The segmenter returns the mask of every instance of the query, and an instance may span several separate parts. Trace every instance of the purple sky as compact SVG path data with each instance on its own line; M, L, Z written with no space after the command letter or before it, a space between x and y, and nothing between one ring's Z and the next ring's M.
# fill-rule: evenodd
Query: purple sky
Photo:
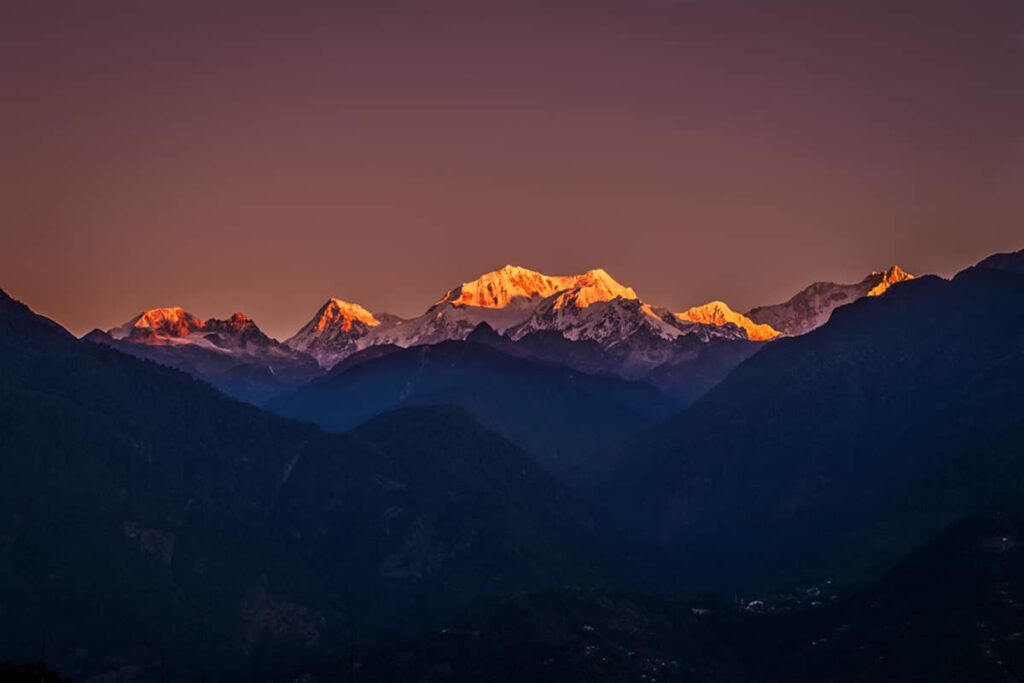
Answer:
M300 2L51 2L31 0L0 8L3 150L1 165L0 287L78 333L123 322L146 307L180 305L205 318L243 310L274 336L289 336L331 295L355 301L373 310L416 315L453 285L510 262L557 275L601 266L645 299L678 310L715 298L741 309L782 300L813 280L856 281L869 270L897 263L914 272L950 273L992 252L1024 248L1024 4L1020 0L743 2L728 0Z

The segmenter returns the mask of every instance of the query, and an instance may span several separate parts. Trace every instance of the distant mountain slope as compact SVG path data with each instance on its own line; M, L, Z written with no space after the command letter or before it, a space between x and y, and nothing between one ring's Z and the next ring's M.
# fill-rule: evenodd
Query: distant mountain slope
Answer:
M884 272L874 271L858 283L845 285L828 282L817 282L802 290L784 303L754 308L745 315L755 322L765 324L787 335L793 336L803 334L823 325L835 309L865 296L879 296L894 284L914 278L896 265Z
M454 341L397 350L333 373L269 404L270 408L286 416L311 420L334 431L346 430L382 412L408 405L449 404L460 405L483 423L520 445L554 473L578 466L580 458L610 440L665 418L677 411L679 405L649 385L615 378L589 375L560 366L514 357L481 343Z
M465 340L491 346L509 355L565 366L589 374L618 377L633 356L644 355L648 347L651 353L635 373L627 373L627 377L651 384L679 403L680 407L688 405L722 380L737 365L763 347L760 342L738 339L703 339L693 334L683 335L666 344L661 340L635 335L629 343L606 348L592 340L568 340L558 331L538 331L512 339L505 335L499 335L483 323ZM370 349L347 359L344 363L364 361Z
M0 292L0 592L0 637L5 657L21 660L37 657L45 645L47 661L77 680L104 673L124 679L267 680L279 667L290 668L334 652L352 637L367 637L377 629L427 624L481 596L554 585L597 583L618 572L604 548L604 530L574 497L519 450L454 408L422 408L384 416L351 435L330 435L311 425L287 421L231 399L180 372L81 341Z
M107 332L96 330L83 337L88 341L109 346L125 353L179 369L209 382L226 393L241 399L258 404L281 392L306 382L322 372L312 357L268 337L245 315L236 313L226 320L211 319L203 321L180 308L162 308L145 311L126 323Z
M723 380L742 362L764 348L764 343L755 341L722 339L703 342L688 336L677 341L677 350L673 359L655 367L641 378L658 388L685 406L690 405Z
M931 276L900 284L881 297L865 298L837 310L827 325L806 335L773 343L740 365L727 379L681 415L591 462L613 466L594 496L644 532L681 552L694 582L766 579L779 572L836 570L844 535L853 534L872 518L873 509L892 505L916 481L984 437L1008 429L1024 412L1024 277L1012 272L971 267L949 282Z

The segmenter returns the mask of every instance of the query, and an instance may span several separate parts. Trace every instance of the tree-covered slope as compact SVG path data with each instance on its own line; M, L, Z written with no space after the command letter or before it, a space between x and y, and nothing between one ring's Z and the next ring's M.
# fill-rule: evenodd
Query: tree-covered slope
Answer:
M358 645L331 663L312 669L300 680L312 682L343 680L359 682L422 681L465 683L472 681L653 681L659 683L725 682L776 683L901 683L908 680L942 683L1000 683L1019 680L1024 671L1024 615L1021 611L1024 571L1020 522L1008 515L961 519L906 555L874 584L844 597L812 593L800 601L778 594L742 604L709 596L691 602L648 594L602 590L549 590L505 599L449 623L445 628Z
M595 498L643 532L682 553L679 566L695 583L753 581L792 572L839 571L845 536L857 533L876 511L890 508L916 482L980 440L1001 433L1024 414L1024 278L1012 271L975 267L948 281L931 276L895 285L885 296L863 299L836 311L827 325L801 337L774 342L740 365L725 381L681 415L596 458L594 473L588 482ZM898 518L890 520L890 529L903 523Z
M459 406L536 457L549 471L558 472L575 468L585 456L608 441L672 415L678 407L675 402L648 384L586 374L561 366L510 356L486 345L471 342L451 341L397 350L333 373L269 404L270 408L285 416L311 420L335 432L351 428L378 414L407 405L453 404Z
M385 416L352 435L330 435L313 426L285 420L229 398L181 373L79 340L5 296L0 296L0 601L0 657L23 661L41 656L76 678L118 671L125 679L153 680L160 676L239 680L312 661L380 628L400 628L429 623L481 596L552 585L599 583L613 574L600 527L579 502L520 451L458 409L421 409Z

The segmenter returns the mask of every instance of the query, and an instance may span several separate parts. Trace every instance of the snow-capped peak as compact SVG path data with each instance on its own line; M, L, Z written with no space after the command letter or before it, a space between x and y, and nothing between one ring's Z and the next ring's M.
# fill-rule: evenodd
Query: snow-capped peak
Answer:
M554 303L555 309L571 306L578 308L584 308L599 302L610 301L617 298L636 300L637 296L632 288L623 286L615 280L602 269L592 269L583 274L566 278L569 282L569 287L557 297Z
M356 340L365 336L371 329L380 327L382 322L361 305L336 298L330 298L317 312L315 316L292 337L284 342L293 349L311 354L323 367L329 367L343 358L359 349Z
M764 341L778 337L780 333L769 325L756 323L747 317L733 310L725 303L721 301L713 301L702 305L693 307L684 312L675 314L677 319L689 322L717 326L733 325L743 330L749 339L757 341Z
M161 336L176 337L184 337L204 327L205 322L179 307L162 307L144 311L126 323L109 331L110 335L116 339L122 339L131 336L136 331L156 334Z
M345 331L350 331L353 322L358 322L371 328L380 324L373 314L360 305L332 297L320 308L313 321L313 330L320 331L340 326Z
M475 280L463 283L458 287L447 292L434 306L448 303L455 306L473 306L487 308L504 308L511 305L524 304L536 297L543 298L568 288L572 283L572 277L560 276L550 276L519 266L507 265L500 269L483 274Z
M177 347L200 347L223 354L269 354L279 356L284 352L291 353L284 346L264 334L251 319L241 312L236 312L227 319L211 318L203 321L179 307L149 309L120 326L108 330L106 334L111 339L138 346Z
M873 280L877 279L877 283L866 293L866 296L878 296L885 293L893 284L915 278L897 265L893 265L891 268L883 272L873 271L868 279Z
M309 353L326 369L359 350L383 344L405 347L464 339L482 323L515 341L535 332L558 332L569 341L593 341L606 349L616 348L615 353L633 366L662 362L674 353L676 339L691 334L705 341L715 338L767 340L779 335L770 326L753 324L721 303L720 322L710 323L703 319L693 322L642 302L633 289L620 283L599 267L578 274L551 276L519 266L507 265L450 290L421 316L405 320L383 315L376 317L358 305L331 299L307 325L286 342L291 348Z
M248 325L252 324L252 320L243 313L241 312L236 312L226 321L224 321L224 326L230 329L239 330Z
M561 293L555 307L572 306L582 308L599 301L609 301L618 297L633 299L638 298L633 290L618 283L604 269L593 269L581 274L552 276L518 266L507 265L502 268L482 275L474 281L466 282L448 292L434 305L471 306L485 308L516 308L527 307L539 300Z
M745 314L753 321L770 325L785 334L793 336L803 334L824 325L828 320L833 310L865 296L878 296L884 294L892 285L915 277L895 265L884 271L873 271L859 282L851 284L840 284L829 282L816 282L802 290L785 302L752 309Z

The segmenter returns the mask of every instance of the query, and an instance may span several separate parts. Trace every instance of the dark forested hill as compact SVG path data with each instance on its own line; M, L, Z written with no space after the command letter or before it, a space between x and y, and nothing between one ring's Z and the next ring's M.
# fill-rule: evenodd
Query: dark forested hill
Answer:
M106 672L137 680L157 680L162 671L172 678L253 678L334 652L349 639L377 630L430 623L480 596L545 586L598 584L613 573L599 527L580 503L522 452L460 411L448 408L420 409L384 416L351 435L330 435L311 425L284 420L227 397L187 375L76 339L5 295L0 295L0 602L0 658L26 661L42 655L75 679Z
M689 604L648 595L618 591L561 589L534 593L504 600L444 628L411 637L384 640L355 648L347 661L308 675L315 683L337 680L382 683L429 681L449 683L488 681L493 683L583 681L609 683L626 680L704 683L738 683L753 680L739 666L735 653L708 629Z
M799 683L901 683L908 680L941 683L1000 683L1019 680L1024 673L1024 616L1020 608L1024 587L1024 554L1021 549L1022 526L1015 518L1002 515L960 520L903 558L874 585L843 598L806 590L801 600L779 595L740 603L708 596L692 602L609 590L550 590L503 600L439 629L400 638L388 638L353 648L346 657L298 679L313 682L343 680L365 683L412 681L467 683L471 681L607 681Z
M864 299L837 310L827 325L802 337L777 341L743 363L720 385L678 417L599 457L592 484L595 498L647 535L682 553L680 565L693 581L755 581L794 572L841 571L861 547L848 544L848 535L861 536L868 520L884 519L887 532L903 540L889 547L876 569L923 540L964 509L952 509L905 535L907 516L883 517L923 478L938 472L958 454L1008 429L1024 415L1024 276L1007 268L974 267L947 281L932 276L898 284L883 296ZM974 491L962 490L961 500L979 498ZM858 557L859 569L879 558Z
M481 343L452 341L397 350L342 369L268 404L282 415L314 421L329 429L338 431L350 428L382 412L408 405L451 404L462 406L483 423L524 448L549 470L557 472L577 467L581 459L610 440L670 416L678 409L678 404L648 384L582 373L565 367L511 356Z
M973 683L1021 680L1024 675L1024 614L1020 608L1024 595L1024 553L1021 545L1024 529L1017 518L1002 516L961 520L906 557L875 586L851 600L826 619L809 641L780 663L786 680L896 683L909 680Z

